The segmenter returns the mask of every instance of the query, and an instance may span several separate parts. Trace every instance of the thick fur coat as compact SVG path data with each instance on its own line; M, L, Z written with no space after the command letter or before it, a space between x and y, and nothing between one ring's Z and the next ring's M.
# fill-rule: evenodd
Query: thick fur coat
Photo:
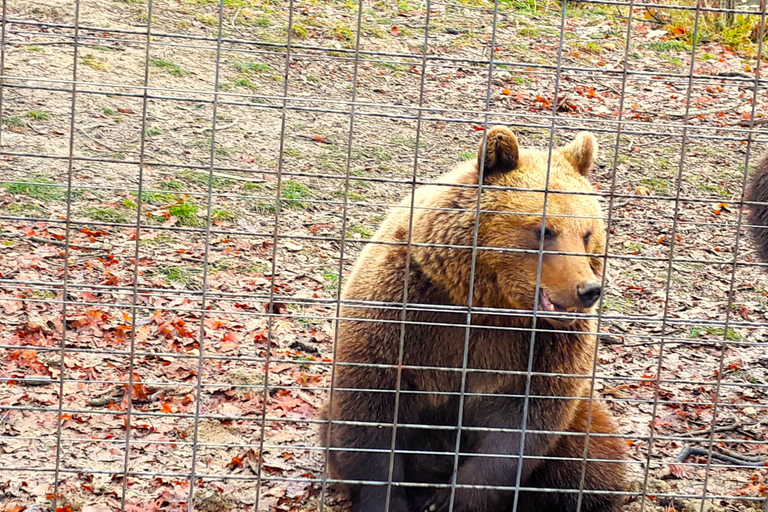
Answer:
M386 303L393 306L344 307L341 312L333 397L321 414L328 421L319 432L323 443L329 440L331 477L346 480L354 512L394 511L448 511L458 424L462 424L453 511L502 511L512 506L518 469L523 487L572 490L568 492L520 491L517 511L576 511L579 490L620 490L625 479L622 462L583 462L587 418L591 416L588 459L622 459L624 443L615 437L600 435L615 433L608 411L601 402L593 402L590 414L587 398L595 348L594 321L571 313L591 313L600 294L605 236L599 202L592 196L578 194L593 191L587 178L598 147L593 135L581 132L570 144L553 152L549 167L547 152L519 149L517 139L509 129L495 126L486 136L483 185L561 191L547 195L546 227L541 230L545 193L487 188L481 191L478 237L472 306L483 310L472 314L468 329L466 312L438 310L433 305L468 306L480 168L479 161L466 161L431 185L419 188L386 218L374 238L361 254L345 288L342 299ZM519 457L534 302L538 307L522 468ZM621 499L612 494L582 494L582 512L617 510ZM573 253L542 256L539 293L535 294L541 238L545 250ZM463 407L460 395L466 343L468 347ZM493 314L493 308L526 310L517 314ZM461 485L500 486L508 489L476 489ZM387 501L387 482L396 482ZM410 220L411 199L416 207ZM393 422L398 424L393 442ZM578 435L548 434L552 431Z

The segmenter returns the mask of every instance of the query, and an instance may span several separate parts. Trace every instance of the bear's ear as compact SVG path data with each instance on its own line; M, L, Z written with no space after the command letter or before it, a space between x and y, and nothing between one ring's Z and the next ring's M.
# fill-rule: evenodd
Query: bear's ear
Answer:
M499 126L495 126L488 130L486 137L486 144L485 159L483 167L483 181L487 182L490 177L496 174L512 170L517 169L519 157L518 144L516 137L507 127ZM478 169L480 169L483 155L482 140L478 150Z
M588 175L594 163L598 148L597 142L593 134L589 132L584 131L578 133L573 141L563 147L560 151L563 155L575 168L580 174L584 176Z

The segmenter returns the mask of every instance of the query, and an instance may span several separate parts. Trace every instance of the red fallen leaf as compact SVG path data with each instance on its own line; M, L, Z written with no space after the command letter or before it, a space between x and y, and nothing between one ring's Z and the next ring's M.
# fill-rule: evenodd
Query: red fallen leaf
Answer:
M594 89L595 88L589 88L588 93L587 91L587 96L591 98L595 98L597 95Z
M147 401L149 396L148 390L146 386L142 384L136 384L142 381L140 377L137 373L133 373L133 387L132 396L133 400L142 401ZM128 385L125 385L126 389L128 388Z
M550 106L553 104L549 100L539 95L536 96L536 101L540 102L544 105L542 106Z
M239 342L240 340L240 336L236 333L232 331L228 331L222 338L222 341L229 342Z
M313 140L317 142L325 143L326 142L321 136L317 136L317 135L313 137Z
M167 403L165 402L161 404L161 408L162 412L166 413L170 413L173 412L171 406Z
M506 88L501 91L503 95L510 95L513 93L508 89Z
M420 72L416 67L412 67L411 70L412 72L416 74L420 74Z
M481 126L473 125L473 129L477 131L482 131L484 128Z
M52 130L52 134L55 135L64 135L64 133L63 132L53 131Z
M673 464L669 466L670 473L674 476L679 479L683 479L689 472L689 467L681 465L675 465Z
M742 118L746 120L751 120L751 114L748 112L743 112L742 114Z
M129 114L133 114L135 113L132 109L128 109L118 108L117 111L121 113Z
M400 30L397 26L393 26L391 29L391 33L396 36L400 36L401 35Z
M232 467L230 468L239 467L243 465L243 458L238 456L235 456L226 467Z

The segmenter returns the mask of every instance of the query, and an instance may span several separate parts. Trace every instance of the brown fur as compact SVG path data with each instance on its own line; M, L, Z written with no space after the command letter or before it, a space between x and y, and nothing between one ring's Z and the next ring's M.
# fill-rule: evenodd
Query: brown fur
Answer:
M751 183L746 196L747 201L763 203L751 205L749 219L749 223L755 227L750 228L757 245L757 252L760 259L764 262L768 262L768 155L765 155L757 165L753 173Z
M332 405L323 411L323 418L345 422L368 422L372 425L336 423L321 428L321 440L330 439L330 470L334 478L388 482L393 429L395 396L398 368L360 367L343 363L398 365L402 335L402 369L395 445L398 450L435 452L439 454L396 454L392 468L392 481L404 484L391 487L390 512L420 511L433 504L441 511L448 510L449 491L444 488L407 487L409 482L447 484L451 482L459 409L458 395L461 388L461 372L437 368L461 368L466 336L466 313L407 309L405 325L401 323L402 308L343 307L341 317L358 319L339 322L336 376ZM407 263L410 196L384 222L373 239L401 245L370 244L362 251L343 294L343 299L401 303L406 295L408 304L468 305L471 249L413 246ZM521 395L525 389L532 321L531 315L472 314L465 392L485 395L466 396L461 420L464 427L521 428L523 400L510 395ZM558 319L548 315L539 316L532 371L570 374L575 377L532 376L527 430L584 432L586 427L588 379L574 376L590 375L595 338L582 332L595 330L594 321ZM443 184L478 184L478 161L468 161L439 179L436 184L417 189L414 200L416 207L464 209L468 211L415 209L411 239L412 243L472 246L478 190ZM480 201L481 209L495 211L480 214L478 246L538 250L544 193L484 189ZM473 307L533 310L539 254L477 250ZM519 433L463 430L457 484L513 486L518 472ZM546 250L599 254L604 251L605 235L601 220L557 215L601 217L600 205L593 196L548 193L546 226L556 235L543 243ZM490 185L544 189L547 172L547 153L518 149L517 139L508 129L495 127L487 135L484 181ZM580 302L579 289L600 279L603 261L597 256L543 255L540 287L553 302L570 311L593 311ZM587 192L592 190L585 176L593 162L597 144L591 134L582 133L570 144L552 154L549 190ZM522 486L579 489L582 463L529 458L522 466ZM583 457L584 437L527 433L524 442L525 456ZM455 512L504 510L512 504L513 493L481 489L456 489ZM577 493L522 492L518 506L521 511L570 511L576 509ZM623 486L623 463L591 462L586 465L585 489L617 490ZM354 512L384 511L387 485L353 484L349 486ZM589 458L621 459L623 444L615 437L589 437ZM616 511L620 499L606 494L586 494L581 511ZM593 403L590 432L614 433L610 417L600 402ZM454 429L416 428L412 425L445 426ZM404 287L406 265L409 271L407 291ZM499 373L486 370L516 371L521 373ZM511 457L483 457L493 453ZM565 399L535 397L560 396Z

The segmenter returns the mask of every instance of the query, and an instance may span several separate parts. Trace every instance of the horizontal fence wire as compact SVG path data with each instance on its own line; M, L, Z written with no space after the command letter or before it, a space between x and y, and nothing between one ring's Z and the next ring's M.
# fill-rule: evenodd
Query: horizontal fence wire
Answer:
M476 0L411 2L238 0L19 2L3 2L0 67L0 477L1 510L32 510L346 510L353 496L345 488L385 489L380 506L395 511L401 493L448 493L444 511L458 511L467 493L505 492L513 512L531 500L574 495L574 512L612 494L631 512L756 510L768 507L768 391L766 263L758 260L747 210L763 204L745 197L749 176L766 150L767 81L763 76L764 3L718 1L673 3ZM542 150L547 172L543 187L432 182L461 161L474 160L485 174L488 128L509 126L523 147ZM565 257L601 261L601 294L594 312L541 310L546 260ZM488 243L482 227L490 219L511 227L532 220L544 226L601 223L607 228L604 251L553 250L542 240L532 245ZM488 305L474 295L487 257L535 261L533 309ZM469 297L464 303L426 303L410 283L420 271L416 255L442 252L471 260L465 279ZM406 254L401 299L362 298L343 292L362 250ZM593 132L601 149L587 191L553 188L555 152L582 130ZM584 371L540 371L533 362L550 337L572 335L555 320L588 324L584 334L597 340ZM398 333L397 349L378 362L347 359L345 325ZM445 365L412 359L411 332L461 332L462 354ZM474 360L473 337L502 335L525 340L520 369ZM538 428L527 413L540 405L586 404L586 431ZM467 218L470 235L462 243L425 241L416 234L426 218ZM519 404L523 421L500 426L473 423L473 405L485 400ZM400 460L446 460L450 475L441 482L404 481L395 469ZM319 410L383 396L394 409L374 419L322 417ZM576 466L580 478L564 486L532 486L524 464ZM515 469L503 484L462 481L461 466L475 457ZM344 456L389 461L383 478L343 478L330 467ZM334 432L358 427L392 432L384 446L336 446ZM591 488L589 466L624 467L629 485L616 491ZM421 400L458 404L458 415L411 421L403 407ZM481 199L492 194L544 198L529 211L487 208ZM531 441L542 439L579 440L579 455L528 452ZM469 194L470 204L423 205L413 192L428 185L434 195ZM407 218L405 236L395 241L375 233L389 215ZM471 436L507 436L516 446L479 454ZM586 396L542 392L538 382L579 382ZM551 211L563 200L600 202L602 213ZM592 420L607 409L614 416L617 432L592 432ZM514 389L477 389L474 378L518 383ZM402 445L413 434L448 439L444 444ZM626 454L592 452L608 439L626 446ZM351 388L338 375L363 371L369 380ZM414 389L409 378L431 375L435 385ZM394 386L379 386L381 375L394 375Z

